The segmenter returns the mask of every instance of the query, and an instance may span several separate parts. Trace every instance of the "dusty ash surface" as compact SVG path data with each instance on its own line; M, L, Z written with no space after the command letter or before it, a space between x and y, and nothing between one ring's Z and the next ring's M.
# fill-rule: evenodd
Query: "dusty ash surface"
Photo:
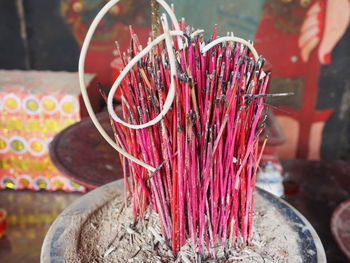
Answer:
M189 239L187 243L175 257L162 237L157 215L149 209L145 215L145 219L135 225L130 207L125 207L122 198L117 198L109 202L92 213L82 226L77 242L77 247L65 253L65 263L101 263L124 262L182 262L186 263L193 262L251 262L280 263L284 262L293 263L302 262L298 241L299 237L282 215L272 207L270 203L259 195L256 194L254 221L252 245L248 247L238 246L227 250L223 246L216 248L216 258L209 258L205 254L199 257L193 250Z

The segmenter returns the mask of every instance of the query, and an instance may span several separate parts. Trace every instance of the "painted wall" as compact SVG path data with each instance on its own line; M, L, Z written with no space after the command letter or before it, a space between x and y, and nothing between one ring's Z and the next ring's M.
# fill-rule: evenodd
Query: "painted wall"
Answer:
M262 0L247 0L243 1L233 0L201 0L197 1L193 0L190 1L186 0L172 0L175 6L175 10L178 18L184 17L189 25L192 25L197 28L205 29L207 33L206 36L209 37L214 25L218 23L218 31L221 36L226 35L227 32L234 32L234 34L243 38L253 40L255 34L258 27L264 1Z
M90 24L98 11L108 1L86 0L62 0L56 1L38 0L34 1L15 0L11 1L0 1L0 51L0 69L28 69L41 70L45 69L57 71L62 70L77 71L78 61L81 45ZM91 73L96 73L100 82L108 86L111 81L111 70L110 63L114 57L115 41L118 41L122 49L126 50L130 41L129 27L130 23L142 42L146 43L149 34L150 20L150 9L148 0L122 0L120 5L116 6L108 13L100 24L91 44L86 60L86 72Z
M275 101L282 111L277 111L281 123L287 136L287 142L279 149L281 156L314 159L349 159L350 155L349 105L350 65L350 30L349 26L350 12L350 0L317 1L267 0L264 6L260 21L255 37L256 46L272 65L273 77L270 87L270 92L289 91L295 92L295 96Z
M178 17L186 17L187 23L210 32L215 24L219 24L220 36L232 31L235 35L254 40L255 45L260 53L265 56L273 71L270 92L280 92L289 91L294 92L294 96L268 101L279 108L275 111L287 137L287 142L279 148L280 156L288 158L320 159L350 159L350 31L349 27L350 13L350 0L249 0L244 1L232 0L173 0ZM0 68L68 70L72 71L76 70L80 46L89 23L105 0L71 0L49 1L44 0L30 1L0 1L0 51ZM110 84L110 62L113 58L114 41L118 40L122 49L127 47L129 42L128 31L128 24L132 24L144 43L148 36L150 21L149 0L123 0L121 4L112 9L102 23L89 51L87 61L87 71L97 73L101 83ZM22 16L18 8L21 3L24 11Z
M280 108L275 111L287 137L287 142L279 148L280 156L286 158L320 159L350 159L350 66L350 30L349 26L350 14L350 0L276 0L254 1L208 0L196 1L178 0L174 1L178 15L186 17L186 21L200 28L204 28L210 32L212 25L218 23L222 36L228 31L233 31L235 35L254 40L255 45L259 52L265 57L272 68L272 80L270 86L270 92L293 92L295 96L270 100L269 103Z

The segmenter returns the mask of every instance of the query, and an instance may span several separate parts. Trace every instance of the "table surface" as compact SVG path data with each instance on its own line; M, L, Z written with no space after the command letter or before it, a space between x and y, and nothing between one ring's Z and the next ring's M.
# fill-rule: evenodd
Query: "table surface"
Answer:
M0 207L5 209L8 213L7 218L7 231L5 236L0 239L0 263L40 263L40 252L42 243L48 229L53 221L62 211L66 207L83 194L79 193L51 192L42 191L40 192L35 192L27 190L20 191L8 190L0 190Z
M92 189L123 177L123 171L117 151L110 146L102 137L93 124L90 118L86 118L81 121L70 126L56 135L49 147L49 152L51 160L61 173L89 189ZM109 136L113 139L113 132L108 112L97 113L97 118ZM121 111L118 107L117 111Z
M288 191L298 192L284 198L300 211L311 223L319 234L325 248L327 256L329 262L336 263L349 262L338 248L333 239L330 229L330 218L335 207L341 202L350 198L350 179L349 175L350 167L350 162L316 162L293 160L284 160L282 163L288 176L286 186ZM45 235L51 223L63 209L77 199L82 194L76 193L50 192L39 192L4 190L0 192L0 207L6 209L8 213L8 220L7 235L0 239L0 262L13 263L39 263L40 249Z

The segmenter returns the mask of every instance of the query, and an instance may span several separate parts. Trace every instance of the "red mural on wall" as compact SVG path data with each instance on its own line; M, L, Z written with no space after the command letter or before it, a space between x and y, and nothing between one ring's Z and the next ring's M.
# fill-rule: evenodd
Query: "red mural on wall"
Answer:
M99 81L107 86L111 85L111 79L112 71L110 65L113 59L113 51L115 48L115 41L118 41L121 50L126 51L129 46L130 40L129 25L132 25L134 31L138 36L141 43L146 43L149 36L150 28L150 20L149 1L145 0L124 0L111 8L111 9L101 21L88 50L86 58L86 72L91 73L96 73ZM81 46L91 22L98 12L108 1L84 0L62 0L61 5L61 13L66 22L71 26L72 32L79 45Z
M346 31L349 25L350 0L319 1L297 0L267 0L263 9L259 26L255 36L255 45L259 52L271 63L273 72L270 92L277 92L284 91L295 92L293 97L282 99L278 103L280 110L276 112L287 137L287 143L279 148L281 157L319 159L321 146L323 138L322 134L325 124L335 110L332 108L318 107L318 97L320 82L320 70L322 66L332 63L331 53Z

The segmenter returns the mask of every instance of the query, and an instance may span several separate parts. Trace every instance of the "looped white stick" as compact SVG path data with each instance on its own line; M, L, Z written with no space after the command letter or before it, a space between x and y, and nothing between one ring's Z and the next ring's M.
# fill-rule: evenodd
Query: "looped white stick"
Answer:
M190 38L192 39L198 35L204 33L205 31L203 29L199 29L197 30L192 33L191 32Z
M216 39L209 43L200 50L202 51L200 52L205 53L210 49L216 45L217 45L223 42L229 42L227 41L237 42L242 44L248 47L251 51L256 61L259 59L259 56L256 50L252 44L246 40L238 37L230 36L225 36Z
M78 69L79 67L79 80L82 97L86 106L88 112L92 121L97 129L105 140L116 150L121 154L127 158L133 161L143 167L153 172L157 169L143 162L126 152L115 143L109 136L98 121L94 112L91 105L90 100L87 93L86 86L84 78L85 71L84 69L86 54L93 35L99 23L107 12L116 4L121 0L111 0L100 10L94 19L89 28L85 38L82 46L80 55ZM176 17L167 3L163 0L156 0L166 11L170 17L173 24L176 30L180 32L180 28ZM182 38L179 41L179 46L182 47Z
M227 41L237 42L242 44L248 47L251 51L255 60L258 61L259 57L259 56L256 50L252 44L246 40L238 37L234 37L233 34L234 33L230 33L233 35L229 36L221 37L217 39L214 40L201 48L201 53L205 53L214 46L223 42L229 42ZM260 79L264 78L266 75L266 74L263 70L261 73Z
M114 83L108 96L107 106L109 113L114 120L130 128L139 129L151 126L159 122L166 114L169 111L175 96L175 82L176 72L175 55L173 51L172 41L170 36L178 36L179 49L183 49L183 44L182 39L183 33L180 29L177 19L171 9L164 0L156 0L166 11L170 17L176 30L174 31L170 31L165 16L162 16L162 24L164 29L164 33L151 42L147 47L131 60L118 77ZM163 106L163 110L152 120L144 124L139 125L135 125L127 123L118 118L113 109L113 97L123 79L136 63L152 49L156 45L165 39L170 65L171 82L168 94ZM88 112L93 122L97 129L103 137L114 149L127 158L152 172L156 171L157 169L145 163L126 152L113 141L99 123L93 110L88 96L84 79L84 67L87 50L91 41L93 35L100 21L113 5L117 4L121 0L110 0L99 12L91 24L83 43L79 60L79 80L82 96ZM201 49L201 52L204 53L214 46L225 41L232 41L241 43L246 46L251 50L255 60L258 60L259 56L252 44L243 39L231 36L222 37L213 41ZM203 31L196 31L193 37L201 32Z
M169 110L171 106L175 96L175 89L174 78L176 74L175 56L172 47L170 36L183 36L183 31L168 31L168 29L164 28L164 34L161 35L154 40L131 60L122 71L114 83L108 95L107 104L107 108L109 113L114 120L119 123L123 125L132 129L140 129L148 127L154 125L160 121L166 114ZM146 123L138 125L128 123L120 119L116 114L113 107L113 101L114 95L119 87L121 82L128 73L137 62L150 51L156 45L164 39L166 40L166 45L170 63L171 81L169 90L161 112L153 119Z

